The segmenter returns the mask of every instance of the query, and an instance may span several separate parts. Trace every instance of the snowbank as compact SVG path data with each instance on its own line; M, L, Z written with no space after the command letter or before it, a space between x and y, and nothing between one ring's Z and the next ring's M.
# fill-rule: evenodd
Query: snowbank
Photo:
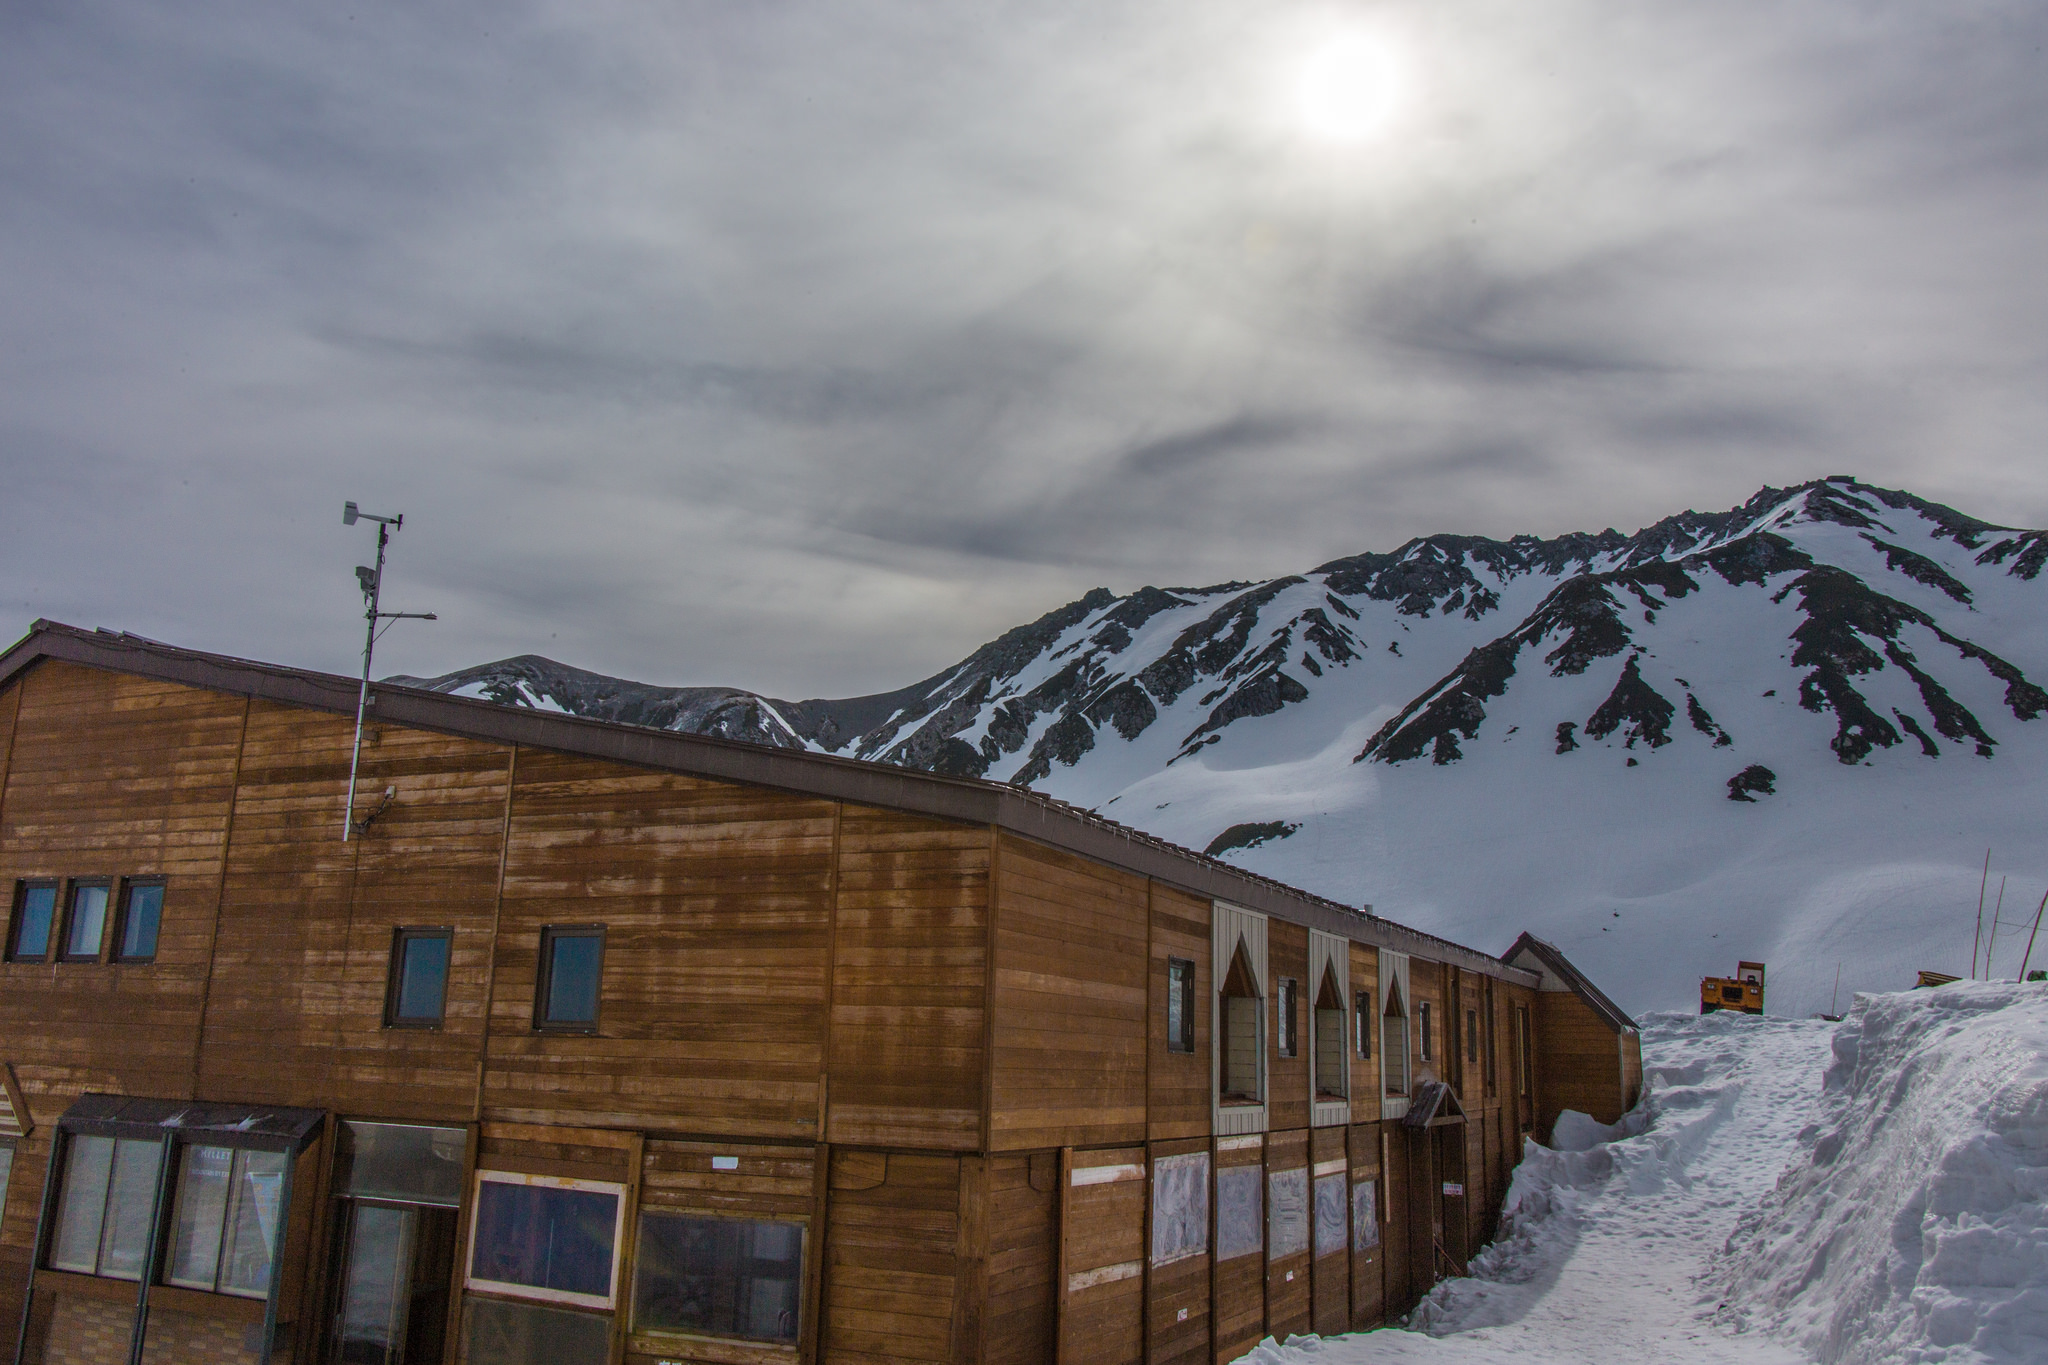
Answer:
M1798 1135L1802 1150L1763 1208L1739 1223L1719 1270L1732 1291L1719 1316L1726 1326L1755 1323L1792 1337L1826 1365L1873 1365L1877 1362L2041 1362L2048 1355L2048 987L1964 982L1933 990L1859 997L1849 1020L1835 1035L1820 1120Z

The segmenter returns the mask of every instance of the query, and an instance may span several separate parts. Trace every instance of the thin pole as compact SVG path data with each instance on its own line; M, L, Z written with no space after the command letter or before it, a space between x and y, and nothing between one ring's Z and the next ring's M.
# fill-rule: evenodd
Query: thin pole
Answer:
M1982 930L1982 910L1988 885L1988 867L1992 850L1987 848L1982 879L1980 881L1980 895L1977 910L1977 922L1976 937L1973 941L1973 951L1971 969L1971 979L1976 980L1979 950L1981 946Z
M1838 969L1831 1001L1830 1016L1838 1013L1837 1009L1839 992L1839 982L1843 964L1838 961Z
M362 733L376 629L379 616L378 604L381 587L381 577L389 535L389 524L380 522L379 527L375 570L370 583L363 665L355 721L355 728L342 836L344 843L350 839L353 825L354 794L356 790Z
M2043 910L2048 910L2048 893L2045 894L2039 907L2023 958L2018 980L2022 982L2026 981L2026 973L2032 950L2041 923Z
M1990 935L1985 944L1984 967L1984 980L1988 981L1992 979L1992 964L1995 951L1996 938L1999 926L2003 895L2006 888L2007 877L2001 877L2001 886L1994 908L1994 917Z

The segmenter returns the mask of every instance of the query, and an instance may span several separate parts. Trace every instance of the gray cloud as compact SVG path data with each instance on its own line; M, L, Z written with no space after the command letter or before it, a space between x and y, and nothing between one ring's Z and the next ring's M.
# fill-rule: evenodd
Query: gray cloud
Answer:
M1275 574L1438 529L1551 534L1736 503L1760 485L1849 470L2008 520L2048 523L2048 276L2047 13L2018 0L1947 9L1854 0L1645 9L1608 0L1290 1L1254 10L1197 0L952 7L865 0L803 6L504 2L297 12L260 4L29 3L0 8L0 471L0 598L23 626L37 614L346 671L366 537L339 527L339 501L406 510L391 583L442 622L394 631L379 659L421 673L527 648L657 681L742 683L796 696L875 690L928 674L1002 628L1087 589ZM1409 95L1378 141L1333 148L1292 126L1284 77L1321 36L1357 20L1394 35Z

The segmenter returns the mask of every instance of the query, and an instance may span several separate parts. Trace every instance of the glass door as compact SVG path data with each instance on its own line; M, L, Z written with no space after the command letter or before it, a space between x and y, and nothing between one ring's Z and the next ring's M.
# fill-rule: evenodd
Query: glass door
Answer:
M341 1252L333 1359L343 1365L427 1365L441 1358L453 1261L455 1219L453 1210L345 1199L340 1230Z

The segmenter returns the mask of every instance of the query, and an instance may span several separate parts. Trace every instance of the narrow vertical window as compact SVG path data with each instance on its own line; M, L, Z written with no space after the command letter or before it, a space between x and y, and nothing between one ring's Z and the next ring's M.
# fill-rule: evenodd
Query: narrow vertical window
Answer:
M1297 983L1293 978L1278 978L1275 998L1278 1050L1281 1057L1291 1058L1296 1056L1298 1043L1296 1017Z
M400 928L395 930L387 989L386 1026L398 1028L437 1028L443 1021L452 936L452 928Z
M1358 991L1355 996L1356 1022L1356 1047L1358 1056L1362 1059L1371 1059L1372 1055L1373 1014L1370 991Z
M548 926L543 930L537 986L536 1029L595 1033L598 1024L604 947L604 926Z
M24 881L17 885L7 956L10 961L46 961L49 955L55 921L58 886L54 881Z
M1217 1044L1220 1102L1228 1104L1255 1104L1263 1101L1263 1031L1261 1026L1263 1002L1244 945L1240 944L1218 995Z
M1430 1002L1419 1002L1420 1054L1421 1060L1426 1061L1432 1060L1433 1054L1432 1020L1432 1006Z
M1479 1059L1478 1036L1478 1011L1469 1008L1465 1013L1465 1041L1466 1058L1468 1062L1477 1063Z
M1528 1008L1519 1005L1516 1009L1516 1038L1519 1081L1519 1094L1524 1097L1530 1096L1533 1090L1531 1044Z
M65 961L98 961L105 935L111 887L107 881L74 881L71 886L61 958Z
M1391 1096L1405 1095L1408 1089L1409 1049L1408 1021L1397 980L1387 989L1382 1020L1382 1062L1386 1093Z
M1325 972L1315 1000L1314 1021L1314 1065L1316 1090L1320 1099L1334 1100L1348 1098L1349 1066L1343 1051L1344 1013L1342 996L1332 968Z
M152 962L156 956L165 886L161 880L132 879L124 883L117 921L114 956L117 962Z
M1181 1053L1192 1053L1195 1049L1195 965L1190 959L1168 958L1167 1040L1169 1051Z

